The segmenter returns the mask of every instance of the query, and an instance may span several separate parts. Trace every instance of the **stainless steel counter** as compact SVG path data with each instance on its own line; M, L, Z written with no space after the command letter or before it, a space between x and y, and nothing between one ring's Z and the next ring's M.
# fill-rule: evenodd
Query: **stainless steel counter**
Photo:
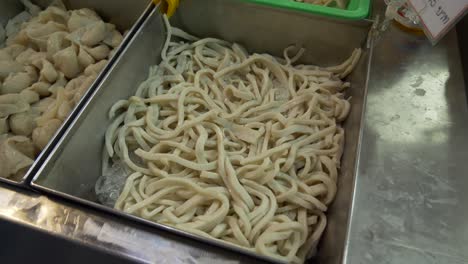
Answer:
M423 37L407 33L394 26L378 42L375 50L366 108L365 123L360 152L355 198L344 262L349 264L368 263L468 263L468 195L465 191L468 187L468 107L456 33L452 32L437 46L433 47ZM81 246L92 245L129 259L147 262L164 259L169 263L193 263L194 259L201 263L225 263L252 262L249 258L200 244L192 240L182 239L123 220L116 220L108 215L85 209L73 204L27 192L12 191L5 185L0 185L0 218L79 242Z
M442 43L433 48L423 37L413 36L394 27L379 42L375 52L367 102L367 107L355 196L355 205L353 209L346 263L468 263L468 195L466 191L468 184L468 112L456 32L449 34Z

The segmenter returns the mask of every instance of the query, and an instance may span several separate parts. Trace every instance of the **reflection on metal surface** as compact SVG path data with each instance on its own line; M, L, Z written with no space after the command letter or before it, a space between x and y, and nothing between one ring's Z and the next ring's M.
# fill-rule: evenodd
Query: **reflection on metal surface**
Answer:
M467 208L468 166L466 159L468 155L468 111L455 31L436 47L432 47L425 38L411 35L393 27L388 34L384 35L375 49L372 74L369 85L367 106L351 226L349 244L346 255L346 263L468 263L468 212Z
M423 141L443 143L447 141L447 135L439 132L450 123L446 107L446 103L443 99L445 91L444 87L450 76L448 68L444 64L436 60L429 62L425 61L426 57L418 47L408 49L408 53L392 54L393 59L386 53L384 59L393 64L389 67L397 67L395 73L401 72L405 74L393 74L386 68L383 80L378 82L379 87L368 98L368 106L374 109L367 119L381 139L399 144L419 142ZM427 41L422 37L416 41L423 44Z

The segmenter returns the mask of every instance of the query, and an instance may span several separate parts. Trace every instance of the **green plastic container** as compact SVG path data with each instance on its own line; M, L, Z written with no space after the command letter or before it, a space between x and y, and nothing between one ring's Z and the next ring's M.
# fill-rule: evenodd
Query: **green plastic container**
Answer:
M354 20L362 19L368 17L370 10L371 0L350 0L346 9L342 9L335 7L329 7L316 5L307 3L297 2L293 0L243 0L245 1L274 7L300 11L305 12L321 15L334 18Z

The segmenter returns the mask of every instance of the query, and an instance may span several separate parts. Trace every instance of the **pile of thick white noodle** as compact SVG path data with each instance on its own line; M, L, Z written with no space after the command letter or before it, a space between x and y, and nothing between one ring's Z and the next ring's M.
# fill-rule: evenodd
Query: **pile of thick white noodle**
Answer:
M108 162L122 162L132 173L127 179L115 206L118 210L208 238L217 239L272 257L294 263L302 263L309 253L313 252L326 225L325 211L336 195L339 164L344 142L344 131L339 123L347 117L351 106L342 93L350 84L341 80L348 75L359 60L361 49L356 49L348 60L336 67L322 68L306 65L292 65L305 50L301 50L291 59L288 54L293 48L285 49L284 60L264 54L249 55L240 45L213 38L199 39L170 26L166 18L167 39L162 52L162 63L151 68L148 79L140 85L134 96L117 102L110 111L112 122L106 133L104 167L108 167Z

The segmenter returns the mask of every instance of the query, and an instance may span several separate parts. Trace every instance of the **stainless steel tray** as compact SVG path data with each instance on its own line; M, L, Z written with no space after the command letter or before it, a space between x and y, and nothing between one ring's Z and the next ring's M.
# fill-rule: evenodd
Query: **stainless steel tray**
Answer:
M345 124L346 134L346 144L339 181L339 191L335 201L329 211L329 225L321 243L317 258L320 263L338 263L342 257L347 234L349 215L352 206L357 150L360 141L363 110L366 93L372 49L366 49L367 37L372 24L371 21L345 22L261 6L250 5L240 1L224 0L184 0L171 22L192 34L203 37L211 36L237 42L245 46L252 52L267 52L281 57L283 48L291 44L299 44L307 49L303 62L321 65L334 65L346 59L356 47L364 47L363 56L356 69L347 79L353 83L348 95L352 97L352 110ZM161 16L154 9L106 76L101 84L93 93L91 98L64 134L31 183L34 188L109 212L118 217L125 217L160 229L165 230L271 261L275 261L248 251L194 235L123 213L98 203L94 190L94 185L101 172L101 158L105 131L110 122L107 117L107 112L116 101L133 95L139 83L146 79L149 66L156 64L160 61L160 53L164 40L164 28Z
M25 186L31 180L35 173L47 158L51 151L64 133L66 129L77 115L92 92L97 87L105 73L110 69L120 55L122 51L143 21L149 14L152 8L151 1L147 0L129 1L122 0L112 1L110 5L108 0L63 0L64 3L68 9L92 8L98 12L101 17L107 22L114 23L121 32L129 30L121 45L116 52L115 56L110 60L108 64L99 75L78 104L52 138L44 149L35 160L25 175L20 179L12 179L0 178L0 181L20 186ZM3 1L0 2L0 22L5 23L8 19L22 11L23 7L19 0L11 0ZM32 2L42 7L47 7L52 0L32 0Z

